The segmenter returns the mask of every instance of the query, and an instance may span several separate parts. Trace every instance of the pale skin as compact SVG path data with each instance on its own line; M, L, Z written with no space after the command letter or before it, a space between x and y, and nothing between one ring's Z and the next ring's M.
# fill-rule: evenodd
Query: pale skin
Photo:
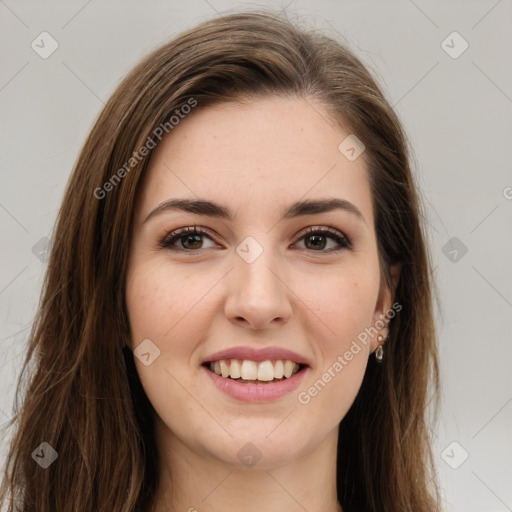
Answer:
M358 334L376 323L392 306L399 269L392 268L393 283L390 287L381 284L371 193L364 155L351 162L337 148L349 133L330 122L324 107L310 99L271 97L243 102L224 103L194 111L161 142L153 154L135 212L133 238L129 257L126 298L131 330L131 349L148 338L160 349L160 356L147 366L134 359L145 392L156 411L155 434L160 460L160 479L154 511L293 512L340 512L335 483L338 426L358 394L370 355L379 345L375 334L347 364L307 405L298 402L298 393L306 391L349 349ZM217 351L242 345L257 348L272 346L293 350L312 361L298 389L274 401L253 404L232 398L215 387L201 365L203 358ZM143 222L155 207L171 198L215 201L231 211L233 220L177 210L164 211ZM294 202L330 198L344 199L361 213L342 209L281 219L283 211ZM173 231L195 225L208 231L197 240L185 234L166 249L158 243ZM236 248L250 235L264 251L250 264L237 253ZM351 248L342 247L328 234L315 239L303 231L309 228L331 228L350 241ZM236 455L248 442L256 447L261 458L250 468ZM386 337L387 325L378 332Z

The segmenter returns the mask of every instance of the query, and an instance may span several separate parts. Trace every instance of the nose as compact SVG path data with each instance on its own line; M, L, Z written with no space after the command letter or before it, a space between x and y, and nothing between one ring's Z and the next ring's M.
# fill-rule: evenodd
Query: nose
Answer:
M235 261L233 270L229 274L227 284L228 288L225 306L225 314L229 321L243 327L258 331L276 328L285 324L290 319L292 312L292 306L291 302L293 285L283 266L279 265L269 249L264 251L255 261L249 263L237 255Z

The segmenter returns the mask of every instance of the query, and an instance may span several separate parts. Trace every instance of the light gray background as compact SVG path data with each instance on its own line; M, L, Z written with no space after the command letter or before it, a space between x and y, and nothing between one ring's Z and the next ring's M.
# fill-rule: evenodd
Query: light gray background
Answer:
M71 169L95 117L122 77L145 54L180 31L225 10L238 7L264 5L286 8L290 15L311 16L318 27L348 40L358 55L374 70L407 129L415 150L416 170L428 208L429 231L439 286L440 307L437 313L442 369L443 401L439 424L433 428L434 448L447 511L474 512L512 511L512 235L512 45L512 2L503 0L461 1L292 1L249 3L218 0L160 1L123 1L37 2L0 0L0 97L2 150L0 154L2 185L0 191L0 224L2 231L2 262L0 276L0 422L10 417L15 383L24 353L26 336L35 312L45 269L44 257L33 253L33 247L50 234ZM48 59L42 59L30 46L43 30L49 32L60 46ZM455 30L470 44L458 58L451 58L441 43ZM459 238L468 249L464 256L456 245L446 245L453 236ZM462 48L461 39L448 38L451 53ZM454 470L468 452L469 457Z

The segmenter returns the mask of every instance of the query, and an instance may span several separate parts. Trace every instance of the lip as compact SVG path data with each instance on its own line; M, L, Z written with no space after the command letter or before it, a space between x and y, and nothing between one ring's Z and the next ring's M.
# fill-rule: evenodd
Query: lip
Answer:
M304 365L311 366L310 361L306 358L295 352L277 347L269 347L258 349L246 346L239 347L235 347L219 351L205 358L201 362L202 366L206 363L218 361L222 359L228 359L249 360L257 362L261 362L267 360L275 361L276 360L289 360Z
M229 378L225 378L216 374L203 365L201 368L210 377L217 388L227 395L238 400L248 402L267 402L276 400L290 393L298 387L305 375L311 368L305 367L301 370L290 377L280 381L256 384L248 383L242 383Z

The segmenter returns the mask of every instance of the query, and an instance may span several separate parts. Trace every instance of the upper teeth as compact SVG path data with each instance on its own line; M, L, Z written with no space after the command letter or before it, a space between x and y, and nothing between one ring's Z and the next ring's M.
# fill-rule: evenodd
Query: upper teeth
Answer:
M234 379L267 381L271 381L274 379L289 378L300 369L299 364L288 360L278 360L274 361L268 360L260 362L233 359L229 360L223 359L210 363L210 369L218 375Z

